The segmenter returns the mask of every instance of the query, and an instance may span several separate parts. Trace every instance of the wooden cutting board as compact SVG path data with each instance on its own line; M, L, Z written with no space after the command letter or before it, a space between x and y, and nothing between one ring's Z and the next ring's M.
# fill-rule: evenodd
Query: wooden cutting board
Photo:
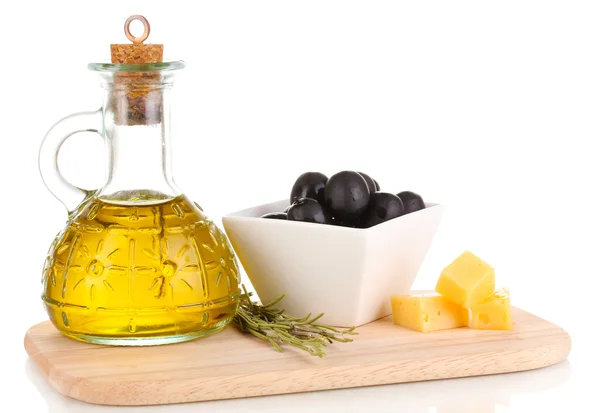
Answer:
M388 317L360 327L353 343L329 345L326 358L319 359L293 348L279 354L260 340L241 333L232 326L213 336L187 343L150 347L113 347L85 344L63 336L48 321L33 326L26 334L25 347L29 355L41 369L52 386L62 394L87 402L108 405L151 405L214 400L386 384L512 372L538 368L558 363L569 354L571 343L569 335L559 327L522 310L514 308L514 329L510 331L479 331L466 328L429 333L414 332L394 325Z

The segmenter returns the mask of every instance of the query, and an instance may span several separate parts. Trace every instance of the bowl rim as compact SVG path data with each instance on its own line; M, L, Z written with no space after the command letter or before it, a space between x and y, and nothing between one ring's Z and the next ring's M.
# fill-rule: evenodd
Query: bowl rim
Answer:
M357 231L363 231L376 230L381 227L399 220L408 216L415 216L412 214L419 214L425 211L443 208L441 203L425 202L426 208L421 210L417 211L394 218L374 226L366 228L358 228L332 225L330 224L324 224L316 225L313 223L308 222L266 219L262 219L256 216L245 216L243 214L256 209L286 202L289 204L289 199L280 199L280 200L269 202L262 204L249 207L228 213L222 216L222 220L234 220L249 221L258 220L265 223L270 222L273 226L284 222L296 225L307 225L311 227L321 228L336 229L356 232Z

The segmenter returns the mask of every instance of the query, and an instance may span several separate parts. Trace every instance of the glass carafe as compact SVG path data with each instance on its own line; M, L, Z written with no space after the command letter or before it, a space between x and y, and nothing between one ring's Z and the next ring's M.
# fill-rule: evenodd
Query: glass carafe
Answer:
M61 120L49 131L41 146L39 159L41 175L47 187L69 210L67 225L52 242L43 271L43 299L51 321L64 335L87 342L120 345L153 345L185 341L217 332L230 322L237 308L239 292L239 269L227 237L203 212L199 206L185 197L175 184L171 174L170 141L170 91L175 70L184 68L183 61L145 64L90 64L89 68L99 73L105 94L103 107L99 111L75 114ZM107 173L105 186L93 191L82 190L66 181L58 169L57 158L61 144L70 136L80 131L95 131L103 137L106 149Z

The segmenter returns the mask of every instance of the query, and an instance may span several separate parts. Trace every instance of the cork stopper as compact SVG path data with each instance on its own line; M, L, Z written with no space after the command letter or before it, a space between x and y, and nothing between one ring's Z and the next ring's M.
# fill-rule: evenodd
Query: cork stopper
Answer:
M140 70L142 71L132 71L118 72L114 74L114 86L110 96L110 109L114 113L116 125L148 125L157 124L162 121L162 110L163 100L162 91L157 86L161 78L160 72ZM132 44L111 44L111 59L114 64L142 64L162 63L163 55L163 44L143 44L150 34L150 26L148 20L140 15L132 15L125 22L125 34ZM144 33L138 37L133 36L130 30L130 25L135 19L142 22L144 26Z
M111 44L111 61L115 64L136 64L161 63L163 58L163 44L142 44L149 37L150 31L150 25L147 19L140 15L132 15L126 21L124 26L125 36L134 44ZM130 30L130 25L135 20L140 20L144 26L144 33L138 37L133 36Z

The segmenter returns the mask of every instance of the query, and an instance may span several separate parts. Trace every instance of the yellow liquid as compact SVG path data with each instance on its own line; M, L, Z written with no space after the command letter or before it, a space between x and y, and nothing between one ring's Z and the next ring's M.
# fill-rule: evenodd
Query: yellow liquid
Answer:
M50 249L43 274L44 293L43 297L50 319L63 334L80 340L102 344L129 345L151 345L185 341L217 332L230 322L237 308L239 292L239 271L233 251L225 235L195 204L181 196L166 202L155 204L126 204L108 203L92 197L71 215L66 228L57 236Z

